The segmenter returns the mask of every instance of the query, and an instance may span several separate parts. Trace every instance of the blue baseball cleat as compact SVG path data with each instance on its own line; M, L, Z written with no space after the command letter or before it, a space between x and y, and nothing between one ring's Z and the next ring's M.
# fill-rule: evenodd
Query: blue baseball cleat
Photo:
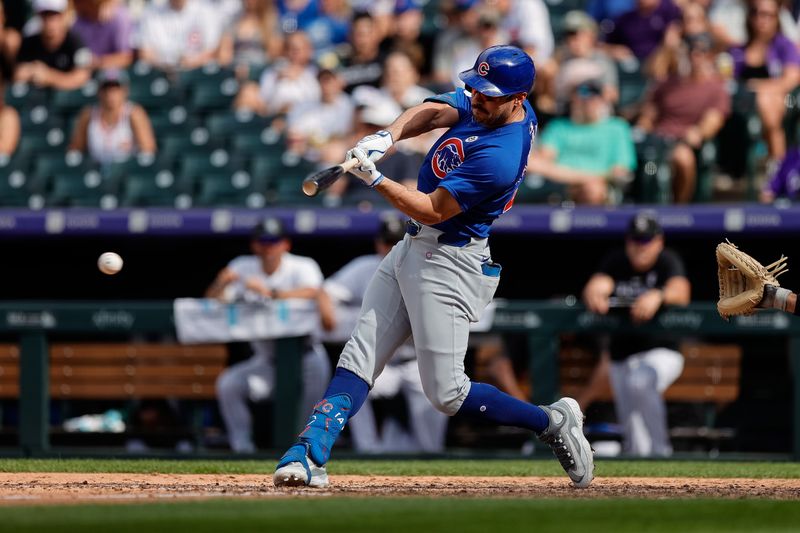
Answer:
M319 466L312 460L309 454L309 444L305 442L298 442L290 448L280 459L273 477L274 487L289 487L306 486L318 488L324 488L328 486L328 477L325 466Z

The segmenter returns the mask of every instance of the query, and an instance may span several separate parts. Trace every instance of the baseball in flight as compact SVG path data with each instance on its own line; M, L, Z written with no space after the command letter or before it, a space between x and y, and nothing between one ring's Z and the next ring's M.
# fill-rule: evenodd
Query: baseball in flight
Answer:
M105 274L110 275L118 273L123 268L123 260L119 254L112 252L104 252L98 259L98 269Z

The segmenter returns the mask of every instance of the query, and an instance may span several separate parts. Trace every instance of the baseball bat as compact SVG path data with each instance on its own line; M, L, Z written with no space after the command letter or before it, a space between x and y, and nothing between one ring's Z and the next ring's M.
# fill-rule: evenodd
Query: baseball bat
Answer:
M302 189L305 194L310 197L316 196L319 192L328 188L344 174L359 164L358 158L352 158L343 163L318 172L307 177L303 180Z

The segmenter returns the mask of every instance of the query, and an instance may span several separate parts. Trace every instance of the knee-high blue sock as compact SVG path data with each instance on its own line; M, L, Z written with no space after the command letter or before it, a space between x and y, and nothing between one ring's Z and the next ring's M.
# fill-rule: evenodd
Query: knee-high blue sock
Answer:
M495 387L487 384L473 382L469 393L458 412L493 422L499 425L505 425L526 428L538 433L543 431L549 426L549 416L539 407L519 400L499 390Z
M323 465L328 461L332 447L349 418L355 415L362 406L369 392L369 387L367 383L351 371L341 368L337 368L322 400L316 404L305 428L299 437L301 442L307 443L311 458L317 465Z

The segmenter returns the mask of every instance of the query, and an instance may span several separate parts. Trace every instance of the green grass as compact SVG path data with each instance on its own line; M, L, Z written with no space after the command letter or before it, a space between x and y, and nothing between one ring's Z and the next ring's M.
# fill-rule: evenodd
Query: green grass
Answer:
M796 502L755 500L598 500L406 498L389 499L337 498L265 500L232 500L218 499L201 502L156 503L148 504L0 508L0 530L18 533L53 531L61 533L85 533L95 531L111 531L118 533L234 532L238 533L287 531L298 532L388 533L397 531L432 532L522 532L526 531L636 532L768 531L772 533L797 530L800 519L800 506Z
M134 459L0 459L0 472L158 473L253 474L271 475L275 464L274 459L233 461ZM458 475L481 476L564 476L563 472L555 460L333 460L328 467L331 475ZM699 477L800 478L800 463L786 462L676 461L641 461L597 460L596 475L607 477L633 476L650 477Z

